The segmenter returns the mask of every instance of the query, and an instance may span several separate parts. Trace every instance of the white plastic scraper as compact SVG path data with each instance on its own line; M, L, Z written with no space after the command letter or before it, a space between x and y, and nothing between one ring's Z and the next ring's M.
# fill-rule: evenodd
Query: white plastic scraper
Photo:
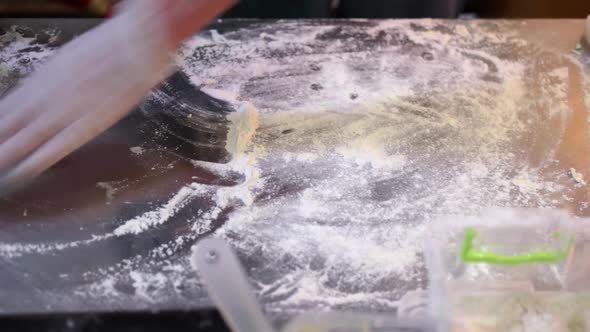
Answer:
M192 250L191 262L206 286L209 295L227 323L233 332L273 332L274 330L264 315L249 285L245 274L237 258L230 247L221 239L203 239L195 245Z

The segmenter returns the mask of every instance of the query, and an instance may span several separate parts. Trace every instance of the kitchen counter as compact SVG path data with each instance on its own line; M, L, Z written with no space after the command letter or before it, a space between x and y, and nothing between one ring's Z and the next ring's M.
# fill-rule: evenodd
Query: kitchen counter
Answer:
M588 189L581 177L590 178L587 127L590 104L590 59L577 44L583 32L584 20L320 20L282 21L230 20L217 22L188 42L178 54L179 67L197 88L216 97L257 111L250 120L258 127L246 151L226 165L195 161L153 138L171 134L152 127L139 110L49 170L24 191L0 200L0 311L7 314L136 310L182 310L210 306L206 293L187 260L192 244L206 236L222 236L235 248L266 311L278 322L306 310L341 310L395 312L397 299L408 291L427 286L422 250L428 225L441 215L474 213L491 206L564 208L579 216L589 216ZM90 20L1 20L0 25L0 92L8 89L70 39L99 22Z

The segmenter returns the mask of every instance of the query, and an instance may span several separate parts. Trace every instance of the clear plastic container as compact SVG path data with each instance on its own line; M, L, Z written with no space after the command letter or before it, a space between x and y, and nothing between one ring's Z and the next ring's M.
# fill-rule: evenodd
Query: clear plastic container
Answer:
M433 326L428 320L413 318L401 318L390 315L361 314L345 313L321 313L317 314L307 314L296 317L281 331L286 332L403 332L433 332Z
M432 226L425 253L429 274L429 313L438 324L437 331L590 331L590 244L587 220L573 218L563 211L544 209L489 209L473 217L451 216L435 221Z

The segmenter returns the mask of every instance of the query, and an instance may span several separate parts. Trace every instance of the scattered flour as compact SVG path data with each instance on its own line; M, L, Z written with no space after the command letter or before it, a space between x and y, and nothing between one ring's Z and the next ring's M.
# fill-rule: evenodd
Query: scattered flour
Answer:
M533 193L538 191L543 188L538 179L531 179L531 174L527 170L523 170L513 179L512 179L511 183L518 188L521 192L526 193Z
M474 212L489 206L555 206L552 197L564 190L543 173L546 164L531 166L519 157L526 146L526 135L538 135L536 128L548 119L570 113L566 95L568 71L560 64L542 77L548 81L541 88L528 74L530 64L496 55L494 45L510 45L525 52L526 42L508 33L487 33L477 23L455 28L455 35L439 30L437 21L425 20L418 23L425 31L408 29L408 21L386 21L366 29L370 39L385 31L388 37L375 53L354 48L359 38L326 43L324 53L300 46L331 32L323 26L298 30L298 39L265 32L245 43L238 43L240 32L224 34L225 42L215 46L204 37L192 39L187 50L197 46L214 53L217 46L229 55L203 67L196 59L182 64L197 85L213 77L216 89L231 92L235 99L252 102L259 110L259 129L254 138L254 152L264 185L256 190L259 200L231 212L224 226L214 233L225 238L249 261L251 277L256 280L260 296L271 308L340 307L362 306L391 308L406 290L425 286L421 256L424 230L429 220L440 214ZM297 62L316 65L303 68L287 58L265 56L277 49L297 54ZM415 53L402 51L396 39L418 47L424 59L418 66ZM531 115L530 93L540 96L541 111ZM544 160L553 160L555 151L552 146L545 148ZM490 49L473 49L471 43L488 43ZM330 53L343 49L351 52L332 57ZM275 73L284 73L280 80L274 80ZM237 57L240 62L238 67L230 65ZM299 80L289 84L289 74ZM265 266L280 266L279 271ZM348 31L334 31L344 36ZM428 61L430 55L439 61Z
M176 194L163 206L157 210L148 212L126 222L122 225L116 228L113 233L118 236L125 234L137 234L145 231L156 225L164 223L186 204L196 195L204 193L204 191L198 186L189 185L184 187Z
M583 174L580 173L573 168L570 168L569 170L569 174L572 178L578 185L585 186L587 184L584 178Z
M122 280L134 286L139 301L189 303L205 296L184 256L185 249L205 234L224 238L237 250L259 295L270 312L298 311L313 308L392 311L405 291L426 287L422 248L429 221L442 214L473 213L490 206L557 207L569 190L553 182L556 175L547 171L563 133L546 133L547 120L564 118L570 111L567 101L568 72L558 55L540 52L513 32L515 23L462 22L458 24L433 20L375 22L359 20L353 25L339 26L334 23L313 24L288 22L227 31L219 29L205 32L186 43L178 57L180 66L202 90L230 102L247 106L234 120L234 161L224 165L193 161L194 168L203 168L221 178L239 174L244 180L233 186L196 183L186 184L166 202L151 211L122 222L112 231L88 240L53 245L0 244L0 254L15 256L33 252L53 252L125 235L137 235L163 228L182 212L194 211L186 221L191 231L110 267L87 273L90 286L78 290L114 300L127 296L113 289ZM541 149L540 163L532 165L525 159L531 141L551 142Z
M138 146L134 146L136 147L132 147L131 146L130 151L133 153L137 155L142 155L145 151L142 147Z
M126 187L129 186L129 185L126 180L121 180L123 181L118 181L98 182L96 185L97 187L102 189L105 190L106 200L106 204L110 204L114 197L117 192Z
M295 153L287 152L283 154L283 157L284 161L288 163L294 160L298 162L310 162L316 160L318 157L318 155L313 153L304 153L306 152L300 153Z
M4 34L0 36L0 96L5 93L8 87L13 85L19 79L32 72L35 67L46 60L55 51L55 47L47 46L56 41L60 34L58 30L49 29L43 32L48 36L46 43L39 43L35 36L25 38L25 34L20 32L18 27L12 25Z

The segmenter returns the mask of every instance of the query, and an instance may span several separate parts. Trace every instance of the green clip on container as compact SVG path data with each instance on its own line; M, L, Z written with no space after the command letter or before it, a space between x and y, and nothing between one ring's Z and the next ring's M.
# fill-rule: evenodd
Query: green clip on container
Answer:
M503 254L495 252L492 250L482 250L475 248L474 243L477 233L475 227L466 227L464 235L463 242L461 249L461 259L466 263L482 263L504 265L512 265L542 263L550 263L557 264L561 262L566 258L570 251L573 243L573 235L568 233L564 234L556 231L553 235L547 234L553 237L552 241L547 242L558 242L549 244L554 248L547 249L532 249L528 252L520 253ZM567 246L563 248L555 248L564 242L567 242ZM542 247L542 243L538 246Z
M590 331L590 245L590 233L585 225L589 221L572 217L564 211L547 209L491 209L474 216L451 216L434 221L427 242L425 254L428 266L430 283L429 290L430 312L435 321L439 322L438 331L494 331L527 330L526 324L543 321L543 331L578 331Z

